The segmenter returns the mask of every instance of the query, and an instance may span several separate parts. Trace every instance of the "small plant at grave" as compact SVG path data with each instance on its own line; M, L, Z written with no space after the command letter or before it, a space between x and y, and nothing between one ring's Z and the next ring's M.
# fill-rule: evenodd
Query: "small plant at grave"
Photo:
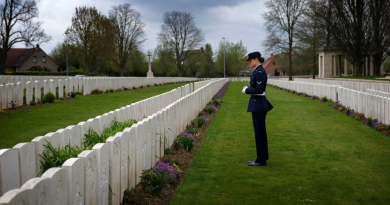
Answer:
M375 129L376 129L383 123L376 120L372 122L371 127Z
M172 184L176 182L177 178L178 177L176 168L168 163L166 163L159 161L153 169L146 170L142 173L141 178L141 184L143 189L148 192L151 193L156 196L160 195L161 192L164 187L170 183Z
M210 115L211 114L215 112L215 110L214 109L210 107L206 107L203 111Z
M81 92L76 92L77 95L82 95Z
M17 108L17 104L16 101L12 101L8 104L10 104L12 109L16 109Z
M133 189L129 190L130 189L126 189L124 193L123 202L123 204L146 204L146 200L147 198L142 192L138 192Z
M102 94L103 92L103 91L98 89L94 89L91 93L92 94Z
M325 96L321 98L320 102L327 102L328 101L327 96L326 98Z
M134 85L132 89L135 90L136 88Z
M347 108L345 106L339 105L341 106L338 106L337 110L339 110L341 112L345 112Z
M296 91L292 91L292 94L296 94Z
M115 136L114 135L119 132L122 132L125 128L130 127L138 121L134 120L130 120L123 122L119 122L115 120L113 121L112 121L108 127L104 129L101 135L97 134L94 130L90 129L88 131L85 135L84 142L83 141L85 149L92 149L95 144L99 143L105 143L107 139L111 136Z
M55 97L53 93L49 92L48 93L44 95L42 99L42 103L54 103L55 99Z
M106 90L105 92L106 94L109 93L109 90Z
M351 112L351 109L348 107L347 109L346 107L345 114L349 116Z
M187 126L186 130L189 134L190 133L194 135L198 134L198 131L194 126L190 125L188 126Z
M180 165L180 162L177 160L172 159L173 158L169 157L163 159L160 161L174 165Z
M176 150L183 149L187 151L191 151L194 145L197 140L197 138L192 134L185 131L182 133L175 139L174 146Z
M147 86L148 87L150 87L149 83Z
M337 109L340 105L337 101L333 106L334 109Z
M0 110L0 114L4 114L6 112L4 110Z
M204 126L206 123L207 118L204 116L200 117L199 117L192 121L194 122L192 123L194 127L200 128ZM206 118L206 120L204 119Z
M76 158L84 149L80 148L77 146L71 146L70 143L64 147L62 148L55 148L50 142L46 141L47 143L44 147L45 149L42 154L38 155L40 156L40 164L41 164L39 176L40 176L47 170L53 167L59 167L68 159L72 158Z
M127 91L129 89L126 87L124 87L124 90Z
M367 121L367 125L371 127L373 127L374 120L372 118L368 118Z
M112 89L110 89L109 92L112 93L115 91Z
M154 82L154 86L157 86L156 82L155 84Z
M143 86L140 86L140 88L143 88Z
M354 117L355 119L360 121L364 120L364 115L360 113L354 113Z
M171 155L174 153L168 148L167 147L164 151L164 155Z
M41 104L41 99L40 98L36 98L35 102L38 104Z
M77 94L75 92L71 92L69 95L72 97L70 98L75 98Z
M213 105L217 107L220 107L221 105L221 101L218 99L214 99L212 102Z

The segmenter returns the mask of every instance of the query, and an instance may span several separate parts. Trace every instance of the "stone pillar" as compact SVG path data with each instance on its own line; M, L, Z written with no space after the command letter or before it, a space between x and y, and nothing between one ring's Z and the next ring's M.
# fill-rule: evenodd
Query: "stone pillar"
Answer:
M347 76L348 74L348 62L346 58L344 58L344 76Z

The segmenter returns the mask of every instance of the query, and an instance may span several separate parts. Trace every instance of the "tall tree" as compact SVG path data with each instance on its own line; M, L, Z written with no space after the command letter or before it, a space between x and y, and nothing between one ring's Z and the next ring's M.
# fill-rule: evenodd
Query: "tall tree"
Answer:
M182 76L185 74L184 67L185 62L191 52L186 52L193 50L198 47L203 40L204 39L203 34L200 29L196 26L194 18L191 14L186 12L173 11L171 12L166 12L163 17L163 24L161 28L161 32L159 34L159 39L161 44L165 44L173 50L175 54L175 63L180 76Z
M364 61L369 52L372 36L371 32L372 26L368 0L330 0L332 9L332 17L330 21L331 25L331 33L334 40L333 46L344 53L346 58L353 63L354 68L353 75L356 76L361 76L363 68Z
M318 17L319 9L318 5L320 0L309 0L306 8L302 17L298 22L296 31L296 35L299 49L300 51L300 55L299 59L303 60L303 62L308 63L307 59L311 61L312 78L315 79L315 75L318 68L318 48L325 43L328 39L324 27L321 25L319 15Z
M113 6L111 11L109 12L109 16L113 23L116 31L115 36L116 53L114 61L120 71L122 77L127 66L131 51L134 50L142 44L145 40L145 34L144 30L145 24L141 20L141 14L133 9L132 9L130 4L126 3L117 6Z
M295 28L300 18L305 10L307 0L269 0L265 3L268 10L269 10L264 16L267 22L267 29L271 34L267 37L266 44L270 49L274 50L276 49L280 51L288 53L289 59L289 80L292 80L292 58L295 36Z
M390 52L389 48L390 48L390 0L369 0L369 8L371 16L373 29L371 30L373 39L371 48L369 53L373 55L374 65L374 75L380 75L380 68L382 64L388 56Z
M213 77L216 75L215 64L214 66L213 55L214 57L213 51L211 45L211 44L206 43L208 44L205 44L203 59L202 65L202 69L203 77L208 77L206 78Z
M103 62L103 65L108 60L114 46L113 37L115 31L110 20L103 15L94 7L89 7L83 6L75 9L74 14L72 18L72 25L67 29L65 33L66 37L66 42L75 45L80 48L80 55L83 58L84 68L87 75L90 72L97 72L97 65L101 66Z
M221 41L219 45L219 48L217 53L216 66L221 76L223 76L224 70L224 63L223 65L224 59L224 54L225 56L226 72L226 76L238 76L240 70L242 70L246 65L245 59L246 60L247 49L243 44L241 40L239 42L235 43L227 41L225 42Z
M177 76L177 72L178 72L175 61L175 57L174 50L167 46L162 44L159 44L155 50L154 53L153 67L153 71L156 75L157 76Z
M1 45L0 54L0 74L5 74L6 62L8 52L15 44L20 43L24 43L28 46L32 46L34 44L39 44L50 41L51 37L46 35L41 27L42 22L33 22L38 16L37 0L3 0L0 4L0 41Z

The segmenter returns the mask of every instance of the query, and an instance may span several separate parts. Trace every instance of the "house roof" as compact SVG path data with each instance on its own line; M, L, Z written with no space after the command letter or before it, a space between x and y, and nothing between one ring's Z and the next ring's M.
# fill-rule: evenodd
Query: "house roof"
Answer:
M275 59L275 55L271 55L271 57L267 59L268 60L264 62L263 65L264 68L268 67L268 64L269 66L274 59Z
M24 64L24 62L28 59L35 53L36 49L37 48L28 48L24 49L14 48L8 51L6 63L6 67L8 68L15 67L19 67Z

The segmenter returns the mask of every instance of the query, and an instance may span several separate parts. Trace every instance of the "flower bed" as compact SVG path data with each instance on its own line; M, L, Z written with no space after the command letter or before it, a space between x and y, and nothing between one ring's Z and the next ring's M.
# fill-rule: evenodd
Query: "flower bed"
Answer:
M187 127L187 129L180 134L171 148L165 150L165 155L156 165L156 167L149 170L144 171L143 176L148 176L142 178L141 183L131 190L126 190L123 199L123 204L169 204L170 201L180 183L185 177L192 160L195 157L198 150L202 143L203 137L217 114L222 103L221 99L226 92L230 82L227 82L222 88L213 98L206 107L216 111L210 114L204 110L198 114L199 117L193 120ZM185 145L181 146L180 144L183 139L189 143L193 143L190 149ZM218 102L219 106L215 105L214 102ZM174 175L176 175L176 179L174 179Z

